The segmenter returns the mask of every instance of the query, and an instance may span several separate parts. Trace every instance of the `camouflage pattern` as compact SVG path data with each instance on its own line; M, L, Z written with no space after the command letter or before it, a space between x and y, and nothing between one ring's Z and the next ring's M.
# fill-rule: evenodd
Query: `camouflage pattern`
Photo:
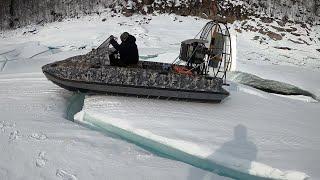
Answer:
M192 76L180 74L173 71L170 64L153 62L141 61L137 65L129 67L122 67L110 66L108 54L109 54L109 50L105 49L97 49L99 50L94 50L85 55L81 55L69 58L65 60L48 64L42 67L43 72L54 76L60 79L81 82L86 82L120 86L131 86L145 88L151 88L170 89L192 91L196 91L220 93L227 93L222 87L223 81L221 78L206 77L198 75Z

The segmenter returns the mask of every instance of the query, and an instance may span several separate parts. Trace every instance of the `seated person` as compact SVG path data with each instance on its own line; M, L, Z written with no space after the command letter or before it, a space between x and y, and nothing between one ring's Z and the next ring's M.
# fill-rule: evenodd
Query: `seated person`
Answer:
M117 51L110 55L110 64L116 66L124 66L133 65L137 64L139 60L138 49L136 43L136 38L128 33L126 32L125 32L120 36L121 42L121 44L119 45L112 35L111 37L110 35L110 43L116 50ZM120 59L115 56L116 52L120 54Z

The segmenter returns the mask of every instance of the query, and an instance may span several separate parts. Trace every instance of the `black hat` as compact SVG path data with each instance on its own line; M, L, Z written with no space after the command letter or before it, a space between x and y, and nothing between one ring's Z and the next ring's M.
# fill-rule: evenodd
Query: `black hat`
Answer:
M125 32L121 34L120 38L122 42L126 41L130 34L127 32Z

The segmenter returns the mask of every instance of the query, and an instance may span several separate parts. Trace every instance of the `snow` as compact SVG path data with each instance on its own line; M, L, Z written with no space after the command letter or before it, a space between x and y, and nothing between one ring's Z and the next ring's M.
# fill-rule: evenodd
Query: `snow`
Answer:
M177 57L181 41L195 36L208 20L191 17L182 17L173 15L145 16L136 15L131 17L113 16L107 12L100 15L85 16L78 19L70 19L41 26L26 27L12 31L0 32L0 115L0 179L189 179L231 179L216 174L232 177L236 174L285 179L305 179L308 175L312 179L320 179L319 160L320 142L318 129L319 102L300 96L282 96L271 94L246 86L231 82L228 88L232 95L220 104L171 101L114 96L86 96L82 116L77 117L81 124L67 120L67 111L72 93L57 86L47 80L41 72L42 65L76 55L86 53L96 47L112 34L118 37L124 30L136 35L141 58L154 61L171 62ZM251 39L256 35L263 36L254 32L246 32L238 33L233 29L242 22L235 22L231 29L232 35L236 36L237 46L235 70L257 75L263 78L288 83L311 92L319 97L320 93L319 80L319 57L317 36L319 32L319 26L311 27L310 35L315 41L308 41L311 45L291 43L288 38L295 38L289 34L281 41L274 41L267 38L263 43ZM152 140L154 146L147 148L143 147L144 141L135 142L131 136L124 137L110 133L104 125L113 125L144 139ZM239 126L248 133L246 137L235 135ZM289 51L273 48L276 46L287 46L293 50ZM194 163L195 158L209 164ZM152 148L166 145L166 149ZM23 33L31 30L37 29L32 33ZM181 152L185 152L185 156L181 156ZM225 171L225 167L232 171ZM174 150L172 155L169 150Z
M276 80L281 82L285 82L294 85L310 92L314 94L315 96L320 97L320 89L317 83L318 82L320 82L319 70L309 69L305 68L301 68L294 66L280 65L282 66L274 65L254 65L249 63L243 62L245 63L238 63L238 69L244 72L249 72L253 74L257 75L266 79Z
M308 27L310 30L301 27L301 25L292 24L288 23L283 27L279 26L276 22L270 23L264 23L260 21L256 18L252 18L251 20L246 21L245 26L252 26L258 28L263 27L270 30L274 31L276 33L281 34L283 33L282 40L277 41L271 40L271 38L258 32L253 32L242 30L242 33L237 33L237 41L238 47L242 47L238 52L239 61L244 61L249 63L253 63L259 65L263 64L274 65L284 65L307 68L310 69L319 70L320 66L319 56L320 54L316 49L320 48L319 47L319 26ZM295 28L298 30L294 32L301 36L296 36L292 34L287 32L279 32L271 27L273 26L278 27L286 29ZM299 39L305 40L308 44L303 43L299 44L293 42L290 40L299 41ZM239 28L243 22L235 22L233 25L234 28ZM287 47L292 49L290 50L276 49L275 47ZM256 36L260 38L257 40L253 40ZM261 39L265 39L263 40L260 42Z
M185 141L170 139L153 134L150 132L143 129L137 129L129 125L128 122L124 122L120 119L114 119L100 114L96 112L90 112L82 111L75 116L75 119L81 123L89 122L92 125L100 126L102 128L134 142L150 148L173 157L184 162L186 162L198 167L212 171L219 174L237 178L241 177L248 180L251 176L241 176L237 173L241 172L247 174L253 175L254 176L275 179L306 179L309 177L305 174L300 172L290 171L292 172L284 172L266 165L247 159L240 159L236 156L231 156L233 155L218 151L214 153L205 147L202 147L192 143ZM239 143L235 145L245 145L247 149L251 145L254 149L254 145L244 144ZM223 170L223 167L229 168L236 171L231 171ZM214 165L205 165L209 161ZM186 153L189 155L180 155ZM92 107L92 104L88 105Z
M317 128L310 129L309 125L305 125L299 120L303 118L305 122L316 122L318 108L318 104L307 104L299 109L293 106L301 106L299 104L289 105L293 102L287 102L287 99L278 99L278 97L262 92L259 93L265 96L262 100L260 96L252 96L252 93L247 94L239 88L238 91L232 91L232 96L221 106L214 104L202 104L197 103L153 100L123 97L118 97L90 96L86 98L85 105L83 110L84 116L78 120L91 123L95 126L101 127L108 131L118 134L122 137L124 132L117 132L106 127L110 125L153 141L159 144L164 144L170 147L189 154L193 158L195 157L211 161L220 165L258 176L279 179L287 179L291 174L273 168L277 165L295 170L300 168L303 169L313 168L311 164L310 168L308 163L304 164L300 161L300 157L292 155L311 150L316 147L319 148L319 143L313 142L312 145L308 145L317 134ZM232 138L233 134L232 130L239 125L243 126L248 132L248 138L254 138L254 141L250 139L249 140L238 137ZM139 144L152 148L162 152L163 148L159 150L155 145L148 145L148 141L139 139L139 143L134 139L133 134L124 138ZM179 159L180 154L168 154ZM219 173L232 177L233 174L227 174L223 171ZM214 171L216 167L202 167ZM304 158L306 158L310 152L305 152ZM249 113L252 109L253 105L255 113ZM250 106L243 104L245 99ZM193 160L182 159L188 163ZM291 114L292 118L283 118ZM314 159L314 155L310 155L310 160ZM252 146L248 145L248 141L254 144ZM193 165L200 167L202 163ZM281 106L282 112L277 111ZM299 135L292 134L299 131ZM272 174L272 172L278 172L278 174ZM306 118L304 113L308 113ZM245 140L245 145L241 144ZM271 117L266 114L274 115ZM175 140L178 136L179 141Z
M308 96L314 98L315 100L319 100L320 98L313 94L307 91L287 83L277 81L273 80L267 80L251 74L237 71L233 72L229 72L228 75L228 79L234 82L240 83L249 86L269 92L274 93L288 95L299 95Z
M194 168L192 166L161 157L159 157L134 145L111 136L78 125L70 121L65 118L65 113L71 93L58 87L46 80L42 74L38 73L16 73L10 74L0 75L0 104L1 108L0 129L0 140L1 144L0 149L1 154L0 159L0 179L90 179L113 178L124 179L158 179L187 179L189 170ZM194 169L200 174L206 174L204 170ZM218 178L212 173L211 178Z

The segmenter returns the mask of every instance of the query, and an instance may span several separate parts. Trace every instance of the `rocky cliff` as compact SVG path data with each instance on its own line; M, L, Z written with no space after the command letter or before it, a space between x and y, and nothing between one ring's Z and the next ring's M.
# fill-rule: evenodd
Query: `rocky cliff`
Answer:
M206 17L210 17L218 15L227 17L228 21L232 21L238 19L245 19L250 15L275 18L280 19L285 21L289 20L314 24L319 23L320 13L320 0L214 0L129 0L0 0L0 28L4 29L20 27L31 24L38 24L55 21L59 21L67 17L77 17L83 15L102 12L105 8L111 8L113 11L120 12L128 16L134 13L140 13L144 14L151 13L175 13L181 15L192 15Z
M111 0L0 0L0 29L14 28L23 26L31 24L39 24L47 22L59 21L66 17L75 17L88 14L95 13L99 13L103 9L112 5L113 1Z

